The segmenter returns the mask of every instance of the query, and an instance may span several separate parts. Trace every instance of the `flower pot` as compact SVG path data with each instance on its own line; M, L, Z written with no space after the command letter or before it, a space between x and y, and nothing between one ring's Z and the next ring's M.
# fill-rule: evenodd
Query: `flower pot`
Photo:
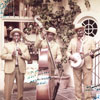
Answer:
M69 75L65 75L60 78L59 76L54 76L55 81L55 85L56 85L58 81L60 84L59 89L66 89L68 87L70 79L70 76Z

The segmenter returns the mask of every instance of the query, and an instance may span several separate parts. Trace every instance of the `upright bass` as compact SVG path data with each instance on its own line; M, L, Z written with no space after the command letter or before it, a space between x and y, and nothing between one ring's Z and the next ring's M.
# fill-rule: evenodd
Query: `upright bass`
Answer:
M48 55L49 53L51 61L54 67L55 68L56 68L55 63L53 59L53 58L50 46L49 45L48 40L45 34L45 38L47 43L47 48L43 49L41 48L39 55L39 69L37 82L36 89L36 100L52 100L53 94L53 90L55 86L52 85L54 85L53 82L55 82L51 80L53 80L51 76L51 68L49 66L48 57L49 59ZM39 17L38 18L39 20Z

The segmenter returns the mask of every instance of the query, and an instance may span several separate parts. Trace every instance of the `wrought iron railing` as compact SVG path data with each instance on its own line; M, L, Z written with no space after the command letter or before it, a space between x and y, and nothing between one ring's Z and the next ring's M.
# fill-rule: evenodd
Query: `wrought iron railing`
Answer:
M96 53L96 55L93 61L93 77L92 84L95 85L99 85L100 83L100 51L99 49ZM100 41L96 43L96 48L100 48Z

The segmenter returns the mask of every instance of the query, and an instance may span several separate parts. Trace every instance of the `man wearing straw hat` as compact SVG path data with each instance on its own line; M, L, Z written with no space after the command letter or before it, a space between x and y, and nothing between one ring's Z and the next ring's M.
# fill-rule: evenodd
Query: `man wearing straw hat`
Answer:
M45 31L43 34L40 35L40 34L38 35L35 43L35 47L37 47L37 48L42 48L43 49L43 48L47 48L48 47L47 42L48 41L50 47L52 55L55 61L55 62L61 62L61 59L62 59L62 54L61 53L60 47L59 44L56 41L57 32L56 32L56 29L54 27L49 27L49 29ZM47 36L47 41L46 41L46 39L43 39L44 37L43 35L46 35ZM51 66L51 69L54 72L54 67L53 66ZM44 34L44 33L46 33Z
M57 63L61 62L62 56L59 44L56 42L56 38L57 34L56 29L53 27L49 27L49 29L44 31L44 32L38 35L35 43L35 47L39 48L41 50L47 48L48 48L48 67L50 70L50 76L54 76L56 68L55 68L54 64L58 64ZM54 81L51 77L50 82L51 80L51 86L50 90L51 88L51 94L50 92L51 96L50 96L52 99L53 95L54 85ZM45 59L47 58L43 58L41 59ZM49 47L48 45L49 43ZM54 60L54 63L53 62Z
M75 87L76 100L82 100L82 83L84 87L84 97L85 99L83 100L92 100L91 93L91 89L89 92L88 87L90 86L91 88L92 82L92 71L93 61L92 59L94 55L92 51L95 49L95 42L92 37L88 36L86 36L84 30L85 32L85 27L80 24L76 24L75 27L75 32L77 33L75 38L72 39L69 44L67 51L67 55L69 59L70 60L74 62L75 62L74 65L76 64L76 62L80 60L81 59L76 59L76 57L72 54L78 53L81 57L85 57L83 56L88 53L90 54L88 55L84 58L84 63L81 65L75 67L75 66L73 68L74 79Z
M14 29L10 32L10 37L14 40L10 42L4 44L4 47L1 54L1 59L4 60L5 60L4 70L5 74L4 83L5 81L4 88L4 94L5 100L11 100L11 94L14 82L14 79L16 79L17 88L18 92L18 100L23 100L23 93L24 79L24 75L26 71L26 65L25 60L29 60L30 58L30 57L27 46L22 42L21 41L21 37L23 34L24 33L19 30L21 29L16 28Z

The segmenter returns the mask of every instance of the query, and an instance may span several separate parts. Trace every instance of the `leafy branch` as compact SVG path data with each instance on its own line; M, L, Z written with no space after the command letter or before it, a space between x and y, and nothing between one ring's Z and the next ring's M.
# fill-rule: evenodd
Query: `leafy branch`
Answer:
M56 28L57 29L58 37L62 45L61 49L63 57L62 62L62 63L66 63L67 59L65 55L65 53L67 49L69 42L70 41L72 37L75 33L73 30L74 27L73 22L75 18L77 15L77 14L81 13L81 9L80 8L77 4L78 3L71 1L73 0L68 0L68 5L69 3L70 10L64 10L66 9L62 6L59 7L59 10L54 13L52 12L53 8L53 6L50 2L46 3L43 3L43 0L30 0L32 1L28 4L32 4L30 5L33 6L32 13L33 11L33 18L36 15L40 15L40 16L42 20L42 22L45 28L47 29L51 26ZM29 0L24 0L27 1ZM38 1L38 5L37 3Z

